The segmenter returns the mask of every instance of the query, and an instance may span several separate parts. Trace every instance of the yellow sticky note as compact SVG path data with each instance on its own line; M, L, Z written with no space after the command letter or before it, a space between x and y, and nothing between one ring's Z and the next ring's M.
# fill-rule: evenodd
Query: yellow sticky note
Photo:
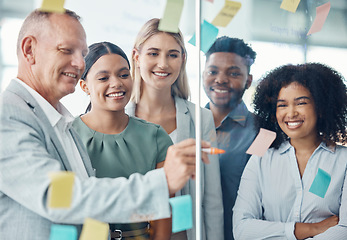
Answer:
M160 31L164 31L169 32L178 33L179 29L178 27L184 3L184 0L167 0L166 7L164 13L164 15L160 20L158 28Z
M100 222L100 221L89 218L86 218L84 222L80 238L78 239L81 240L108 240L109 226L107 223Z
M73 191L73 187L75 174L72 172L60 171L62 172L58 172L50 173L49 175L51 179L51 183L49 188L48 201L48 206L51 208L69 208L71 205Z
M300 0L283 0L280 7L282 9L295 13L300 2Z
M65 0L43 0L40 10L43 11L50 12L63 13L65 12L64 5Z
M230 1L226 0L225 5L211 23L216 26L226 27L237 13L241 7L241 3L240 2Z

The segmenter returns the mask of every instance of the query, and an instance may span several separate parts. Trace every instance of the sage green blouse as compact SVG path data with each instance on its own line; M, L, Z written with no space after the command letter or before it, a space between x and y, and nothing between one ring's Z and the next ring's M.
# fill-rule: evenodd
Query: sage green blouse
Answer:
M172 143L171 139L164 129L160 126L135 117L130 116L128 124L124 131L118 134L104 134L90 129L79 117L74 120L73 125L74 129L79 133L79 135L87 149L93 167L96 171L96 177L100 178L107 177L113 178L122 177L128 178L131 174L136 173L144 174L156 168L157 163L164 161L166 156L167 149ZM118 229L126 231L143 228L144 223L137 223L135 224L111 224L111 230Z

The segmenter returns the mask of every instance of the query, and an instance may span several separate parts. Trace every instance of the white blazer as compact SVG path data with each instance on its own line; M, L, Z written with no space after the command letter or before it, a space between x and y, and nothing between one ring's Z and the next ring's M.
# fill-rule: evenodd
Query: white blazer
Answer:
M202 180L201 193L201 200L202 230L202 240L217 240L224 239L223 216L223 206L220 173L219 160L217 155L209 155L210 164L201 164L201 176ZM195 138L195 105L191 102L175 96L177 135L177 141L176 143L189 138ZM215 127L212 112L206 108L201 108L201 122L202 130L201 135L203 140L210 141L213 147L217 147ZM182 195L189 194L191 195L193 202L193 216L195 216L195 180L189 180L188 182L181 191ZM196 240L196 235L195 218L193 217L194 221L193 228L187 231L188 240ZM136 105L130 101L126 107L126 113L134 117Z

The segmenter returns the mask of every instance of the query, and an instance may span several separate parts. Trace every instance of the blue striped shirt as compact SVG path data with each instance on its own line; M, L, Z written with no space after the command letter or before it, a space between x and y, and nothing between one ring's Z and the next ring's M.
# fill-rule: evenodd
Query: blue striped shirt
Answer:
M254 126L254 118L253 113L249 112L244 102L242 100L223 120L219 126L216 126L218 148L222 149L226 151L224 154L219 155L223 200L224 214L224 232L225 240L233 240L232 225L232 209L235 203L242 173L251 155L245 153L255 138L257 133ZM207 103L206 108L210 109L210 105Z
M342 146L328 147L322 142L309 159L302 177L300 175L295 154L295 149L291 146L289 142L284 142L277 151L271 147L263 157L252 156L249 161L242 176L237 198L233 211L234 233L235 239L296 239L294 233L294 227L296 222L312 223L319 222L333 215L339 216L339 224L330 228L322 234L317 235L312 239L347 239L347 180L346 176L347 166L347 148ZM311 186L316 178L325 178L318 172L323 172L331 178L330 183L325 182L327 189L324 193L324 197L318 195L310 190ZM318 185L322 190L324 184Z

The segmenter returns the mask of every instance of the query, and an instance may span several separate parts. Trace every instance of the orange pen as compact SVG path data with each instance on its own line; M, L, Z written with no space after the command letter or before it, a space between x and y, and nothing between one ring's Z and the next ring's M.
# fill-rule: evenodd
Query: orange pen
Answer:
M221 154L225 153L225 150L220 149L212 147L210 148L203 148L202 151L207 153L210 154Z

